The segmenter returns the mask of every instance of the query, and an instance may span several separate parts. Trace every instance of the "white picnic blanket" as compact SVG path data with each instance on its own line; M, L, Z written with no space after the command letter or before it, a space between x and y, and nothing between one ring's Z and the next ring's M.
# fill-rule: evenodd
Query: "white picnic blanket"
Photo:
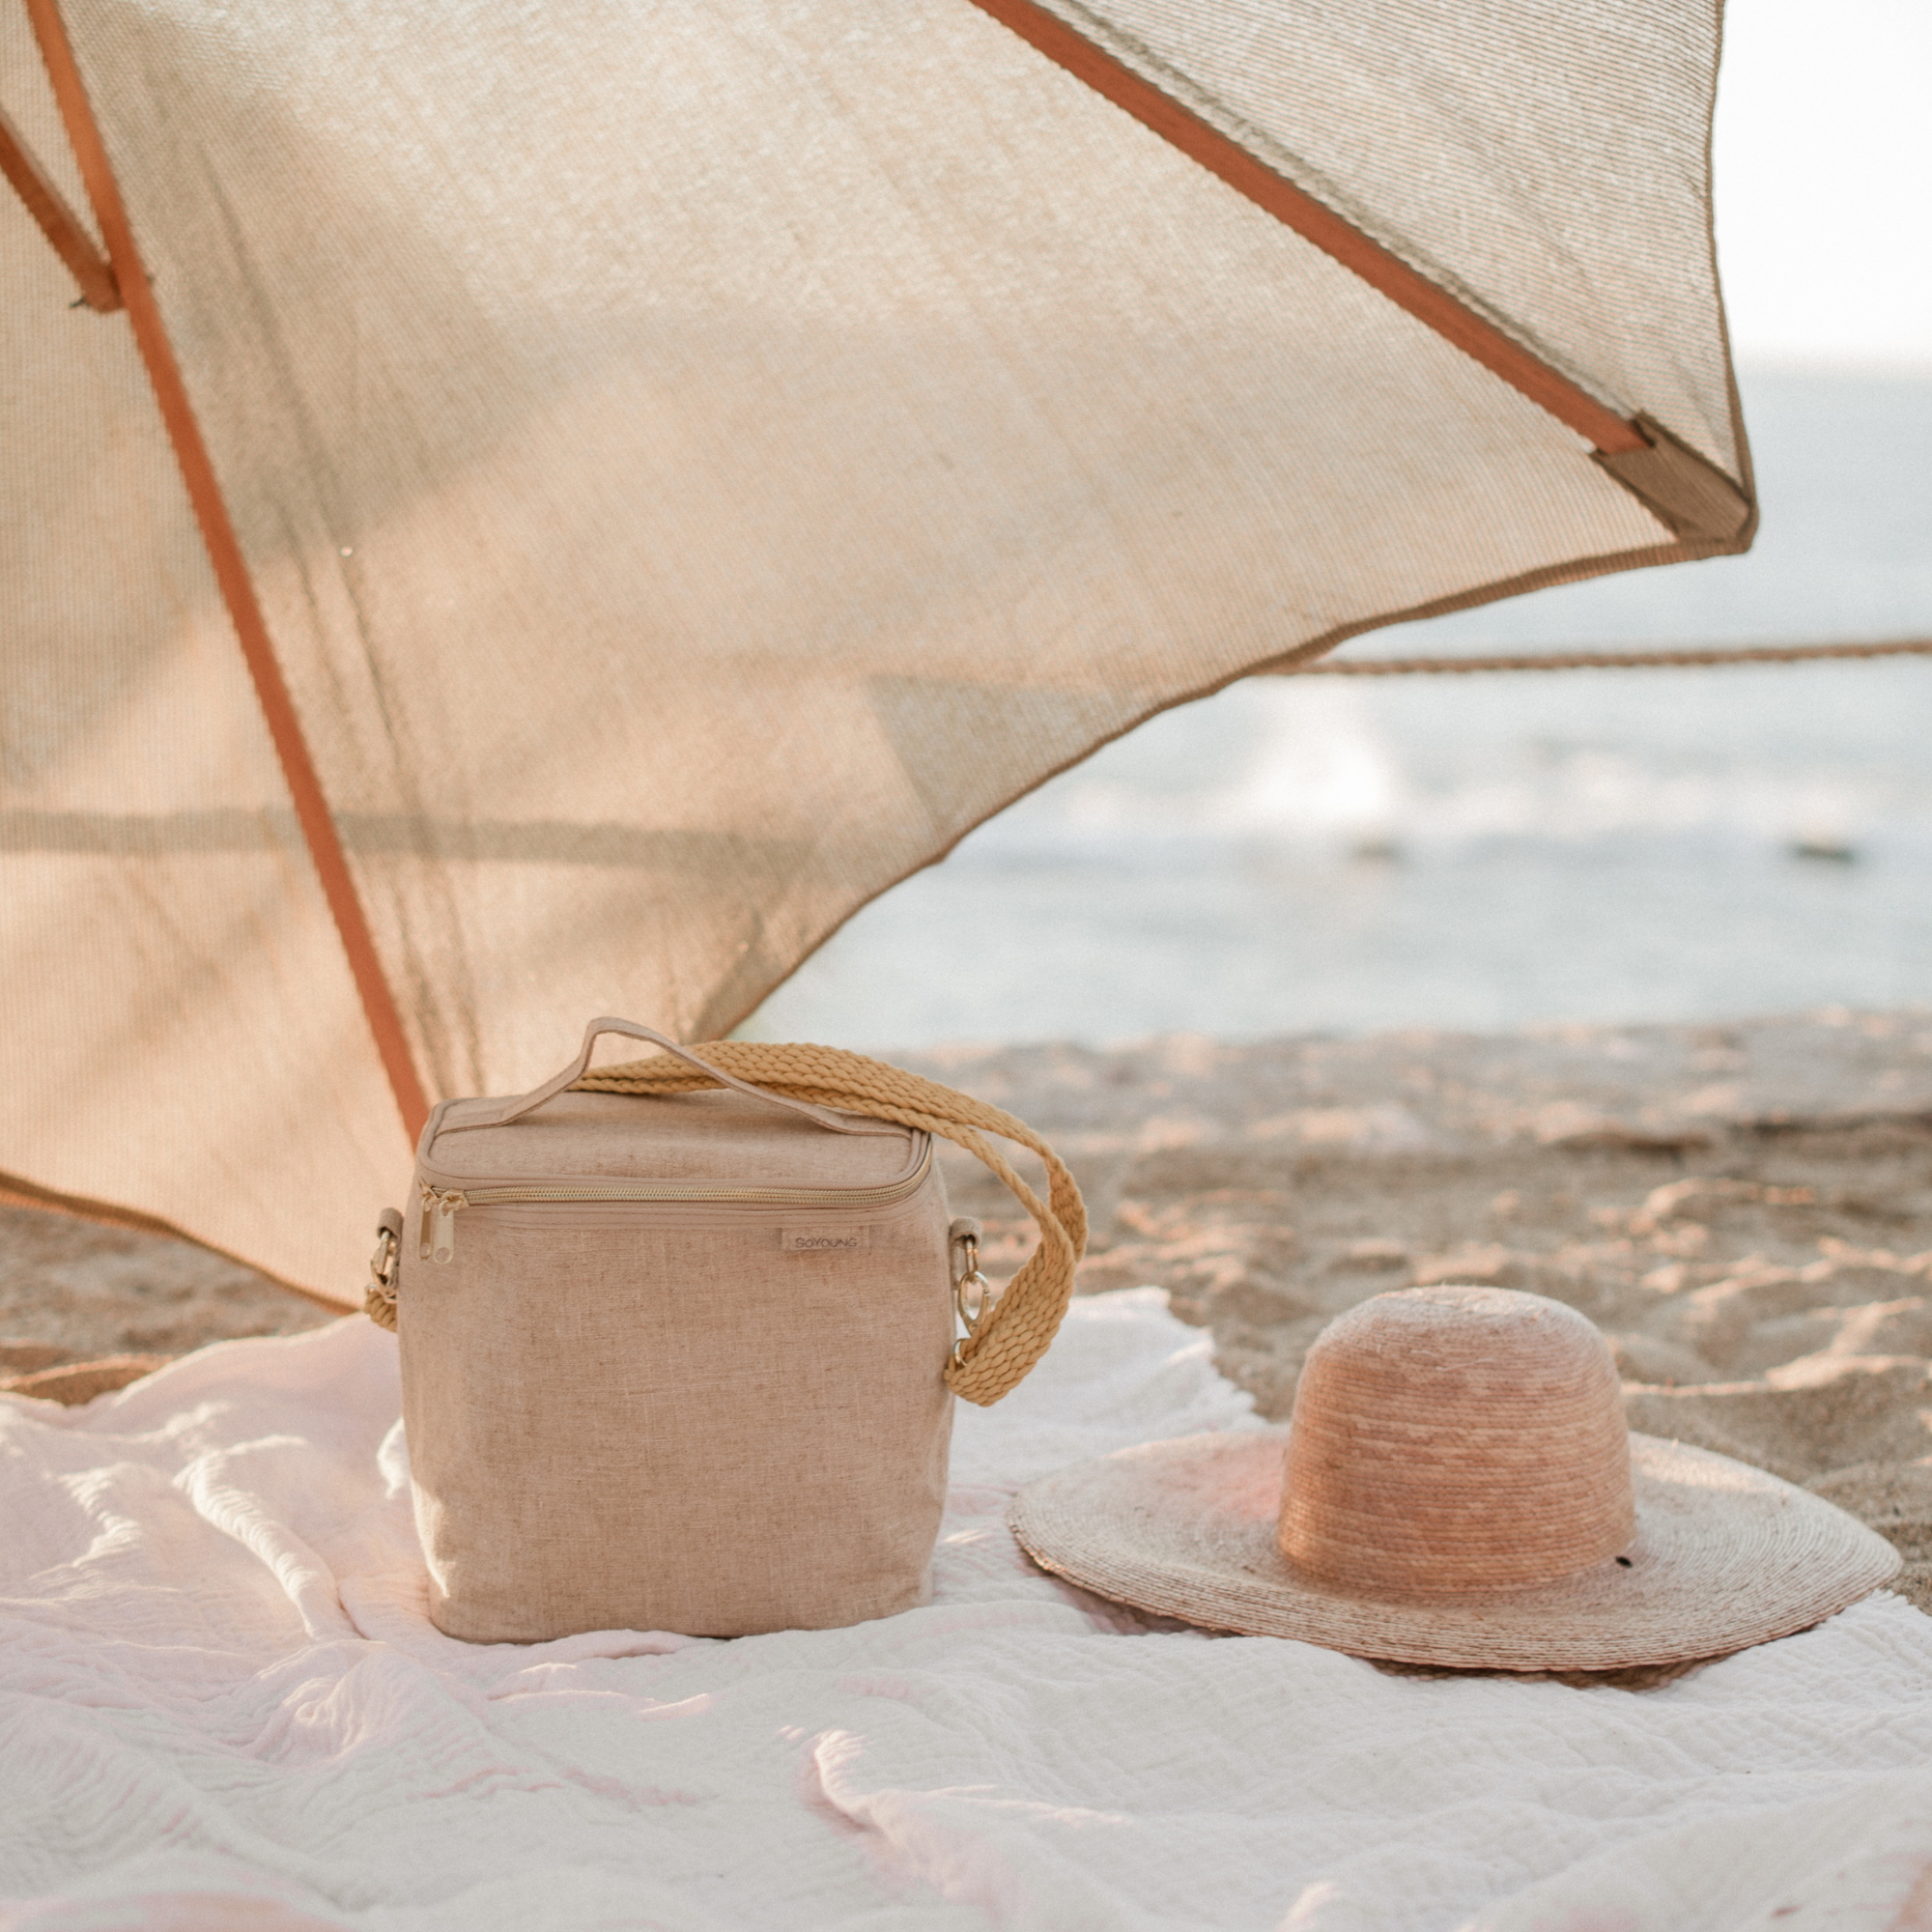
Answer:
M1029 1569L1002 1522L1014 1485L1065 1461L1164 1435L1252 1425L1245 1398L1212 1371L1207 1340L1142 1289L1080 1301L1046 1364L998 1409L962 1411L931 1606L846 1631L720 1641L610 1633L530 1647L466 1647L428 1625L409 1505L393 1339L357 1318L296 1339L220 1344L79 1411L0 1396L0 1932L207 1932L244 1927L481 1932L486 1928L849 1928L849 1932L1154 1932L1154 1928L1531 1932L1868 1932L1932 1924L1932 1619L1882 1596L1817 1629L1644 1693L1538 1682L1402 1679L1312 1646L1149 1628Z

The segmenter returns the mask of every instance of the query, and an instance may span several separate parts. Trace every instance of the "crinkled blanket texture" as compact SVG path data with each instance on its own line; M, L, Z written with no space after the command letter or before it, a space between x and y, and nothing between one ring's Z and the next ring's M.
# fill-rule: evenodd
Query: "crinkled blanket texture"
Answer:
M0 1396L0 1927L6 1932L223 1932L223 1928L839 1928L905 1932L981 1928L1494 1928L1494 1932L1817 1932L1932 1926L1932 1618L1883 1595L1818 1628L1643 1692L1492 1678L1412 1679L1307 1645L1153 1628L1033 1571L1003 1526L1013 1487L1065 1462L1162 1435L1253 1425L1247 1399L1213 1372L1208 1337L1175 1321L1155 1290L1082 1299L1044 1366L999 1408L961 1411L931 1607L850 1630L719 1641L611 1632L529 1647L465 1647L429 1626L410 1509L393 1339L356 1319L298 1337L220 1344L81 1410Z

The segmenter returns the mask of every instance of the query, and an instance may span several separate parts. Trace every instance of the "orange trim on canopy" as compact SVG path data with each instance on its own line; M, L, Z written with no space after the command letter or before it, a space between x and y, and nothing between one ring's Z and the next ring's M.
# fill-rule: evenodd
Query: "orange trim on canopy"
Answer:
M309 851L409 1139L416 1140L429 1111L423 1088L313 760L272 644L220 486L144 269L128 215L56 0L24 0L120 291Z
M1644 432L1323 204L1266 166L1236 142L1033 0L971 0L983 12L1333 259L1609 456L1649 448Z

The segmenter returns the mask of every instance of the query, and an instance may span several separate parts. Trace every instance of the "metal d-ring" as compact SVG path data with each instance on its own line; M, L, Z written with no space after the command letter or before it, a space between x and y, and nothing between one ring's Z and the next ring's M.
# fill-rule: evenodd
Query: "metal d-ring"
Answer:
M385 1211L379 1226L377 1244L370 1263L371 1278L367 1293L394 1309L397 1297L397 1271L402 1227L400 1215L391 1209Z

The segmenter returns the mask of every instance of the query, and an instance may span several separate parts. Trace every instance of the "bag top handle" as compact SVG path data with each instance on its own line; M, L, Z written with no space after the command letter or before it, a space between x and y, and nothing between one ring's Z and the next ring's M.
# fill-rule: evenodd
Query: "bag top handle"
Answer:
M454 1122L441 1122L447 1102L436 1110L422 1143L425 1151L437 1132L451 1132L510 1123L531 1113L572 1086L587 1072L595 1043L602 1035L614 1034L652 1043L718 1083L753 1098L800 1115L828 1129L850 1134L891 1134L895 1130L889 1122L868 1119L856 1119L825 1107L777 1094L726 1072L654 1029L617 1017L604 1016L589 1021L580 1053L573 1063L541 1086L522 1095L509 1097L481 1115Z
M1026 1208L1040 1230L1040 1242L989 1309L983 1299L966 1339L956 1344L943 1376L955 1394L983 1406L998 1401L1025 1377L1053 1339L1068 1302L1087 1237L1086 1210L1073 1178L1049 1146L1026 1124L1002 1110L916 1074L831 1047L737 1041L709 1041L703 1058L647 1028L614 1018L593 1020L577 1062L529 1094L503 1101L466 1126L497 1124L519 1118L578 1081L587 1090L665 1098L714 1083L804 1114L819 1124L842 1132L892 1132L891 1122L950 1139L986 1163ZM365 1308L374 1321L395 1329L392 1262L400 1216L385 1216ZM683 1067L652 1061L587 1071L593 1042L605 1031L653 1042ZM990 1132L1037 1152L1047 1169L1049 1200L1044 1203L983 1136ZM420 1146L426 1153L448 1101L433 1113ZM859 1121L823 1103L872 1116ZM769 1086L724 1071L730 1065Z

